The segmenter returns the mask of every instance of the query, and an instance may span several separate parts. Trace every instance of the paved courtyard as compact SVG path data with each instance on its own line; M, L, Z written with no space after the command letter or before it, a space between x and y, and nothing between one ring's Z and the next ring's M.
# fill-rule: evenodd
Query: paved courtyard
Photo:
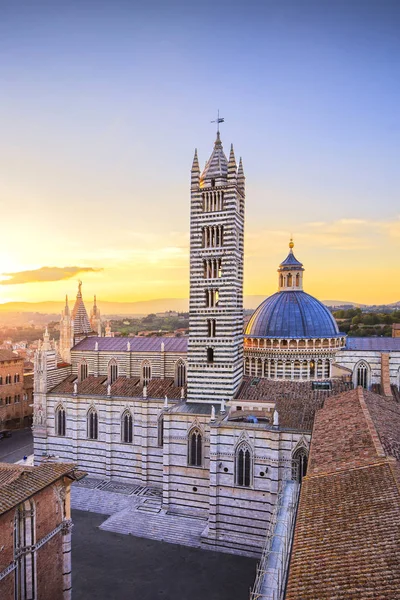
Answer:
M170 600L248 600L250 587L254 580L256 563L255 559L220 553L111 532L99 528L106 518L103 514L77 510L72 510L73 523L73 596L74 600L153 600L157 599Z

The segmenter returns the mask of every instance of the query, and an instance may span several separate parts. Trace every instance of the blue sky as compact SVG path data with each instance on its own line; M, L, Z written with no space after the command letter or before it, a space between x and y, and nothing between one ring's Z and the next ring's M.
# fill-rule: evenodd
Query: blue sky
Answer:
M219 108L226 120L220 131L227 152L232 140L237 156L242 155L247 179L245 292L270 293L276 289L276 266L286 253L289 233L294 232L297 253L307 268L306 289L317 296L369 302L400 300L400 179L398 166L400 153L400 2L387 1L325 1L201 2L80 2L1 2L0 37L0 205L11 218L3 236L4 247L0 267L3 273L73 265L102 269L84 277L89 290L116 301L187 295L188 267L189 170L195 146L202 166L211 151L216 129L210 122ZM74 284L63 281L5 285L0 301L56 299Z

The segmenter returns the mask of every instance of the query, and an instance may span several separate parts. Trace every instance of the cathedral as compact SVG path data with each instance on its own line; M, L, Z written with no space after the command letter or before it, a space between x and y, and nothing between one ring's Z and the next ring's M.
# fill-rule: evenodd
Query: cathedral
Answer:
M258 307L244 330L243 309L243 277L245 198L245 176L241 158L238 165L232 145L227 158L218 131L212 152L202 172L195 152L191 172L190 237L190 325L188 338L150 337L119 338L110 336L110 327L102 336L101 317L96 301L89 317L82 296L81 283L72 312L67 302L60 321L60 346L55 350L46 335L35 357L34 399L34 448L36 464L54 455L64 462L75 463L91 476L115 481L137 483L160 490L163 508L170 513L207 519L201 542L204 547L259 557L265 535L285 483L291 482L293 494L307 472L309 449L315 413L328 399L359 386L399 400L400 372L400 338L350 338L340 332L328 308L304 291L304 265L295 257L293 240L278 270L278 290Z

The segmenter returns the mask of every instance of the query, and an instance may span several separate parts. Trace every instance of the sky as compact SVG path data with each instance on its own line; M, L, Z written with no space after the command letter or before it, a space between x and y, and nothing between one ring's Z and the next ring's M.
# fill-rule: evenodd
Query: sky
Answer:
M82 278L84 297L97 293L98 300L127 301L188 297L190 170L195 147L202 167L213 149L217 109L225 119L220 129L226 153L233 142L237 158L242 155L246 178L245 294L269 295L277 290L277 267L287 254L290 234L294 236L296 257L305 264L305 290L321 299L335 299L366 303L386 303L400 301L400 3L396 0L270 0L181 2L176 0L0 1L0 208L2 217L0 264L0 302L59 300L76 292L77 280Z

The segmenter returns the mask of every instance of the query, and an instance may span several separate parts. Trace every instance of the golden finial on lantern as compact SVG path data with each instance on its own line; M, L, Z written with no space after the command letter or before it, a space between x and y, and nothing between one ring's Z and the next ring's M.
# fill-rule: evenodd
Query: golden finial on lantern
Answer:
M290 237L289 248L292 249L293 249L294 245L293 238L293 236Z

